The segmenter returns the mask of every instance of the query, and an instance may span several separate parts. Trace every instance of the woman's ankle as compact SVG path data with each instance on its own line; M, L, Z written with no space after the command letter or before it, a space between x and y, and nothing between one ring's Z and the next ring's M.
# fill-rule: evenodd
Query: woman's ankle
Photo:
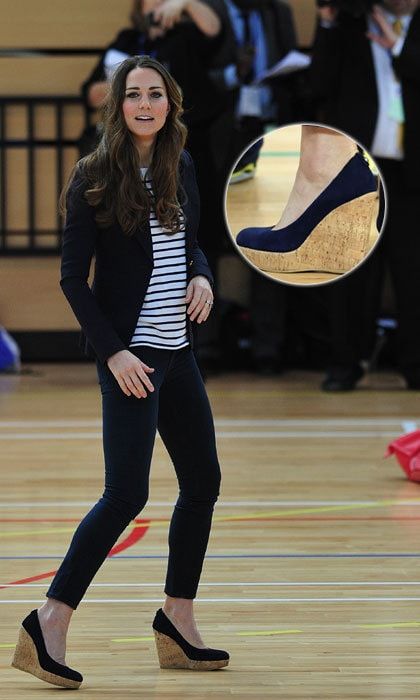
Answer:
M298 170L309 180L321 183L330 176L337 174L357 151L357 146L355 142L344 134L331 129L313 125L302 125L300 157Z
M350 149L337 153L335 157L309 157L302 159L299 165L296 176L295 186L322 187L333 179L342 169L346 164L355 154L358 150Z
M171 617L173 617L182 620L194 619L193 608L193 599L176 598L168 596L167 597L162 607L164 613Z
M48 598L46 602L38 609L38 616L44 620L68 625L72 616L74 609L69 606L65 603L56 599Z

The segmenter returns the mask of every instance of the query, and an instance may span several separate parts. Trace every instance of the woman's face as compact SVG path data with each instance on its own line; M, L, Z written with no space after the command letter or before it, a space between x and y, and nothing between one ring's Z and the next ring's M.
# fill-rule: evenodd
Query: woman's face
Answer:
M150 141L165 124L170 108L166 87L162 77L157 71L151 68L133 68L127 75L125 95L122 107L125 120L128 129L138 141Z

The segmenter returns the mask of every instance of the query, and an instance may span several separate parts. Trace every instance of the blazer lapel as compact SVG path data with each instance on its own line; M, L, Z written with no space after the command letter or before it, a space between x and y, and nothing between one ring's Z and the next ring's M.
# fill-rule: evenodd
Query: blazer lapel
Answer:
M188 257L191 250L192 236L192 210L190 198L190 194L188 185L188 181L183 172L181 175L181 182L185 192L179 190L178 196L181 200L186 198L186 202L182 205L182 209L184 216L186 220L185 227L185 234L186 252Z
M135 231L134 235L136 239L143 248L146 254L151 260L153 263L153 253L152 240L150 226L149 222L140 227Z
M191 211L188 200L183 206L182 209L186 221L185 224L185 238L186 252L188 256L191 248L191 222L190 218L191 214Z
M153 263L153 251L151 231L149 222L146 222L145 224L137 229L134 236L139 243L143 248L146 254L151 260ZM191 212L191 208L187 191L187 200L182 208L187 221L186 226L186 247L188 252L190 246L190 230L191 224L190 220ZM188 186L185 177L181 175L181 180L183 185L186 190Z

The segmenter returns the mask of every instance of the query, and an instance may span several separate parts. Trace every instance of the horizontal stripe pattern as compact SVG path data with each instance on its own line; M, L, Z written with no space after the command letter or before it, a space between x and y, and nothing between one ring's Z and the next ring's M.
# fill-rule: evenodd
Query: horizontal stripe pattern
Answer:
M186 308L185 299L187 283L186 255L185 246L185 226L183 222L178 232L172 233L166 231L160 224L153 209L151 209L150 218L154 266L149 284L139 316L135 330L130 343L130 347L144 345L161 349L176 349L188 345L186 322ZM146 169L142 169L142 176L148 190L153 195L151 178L147 178Z

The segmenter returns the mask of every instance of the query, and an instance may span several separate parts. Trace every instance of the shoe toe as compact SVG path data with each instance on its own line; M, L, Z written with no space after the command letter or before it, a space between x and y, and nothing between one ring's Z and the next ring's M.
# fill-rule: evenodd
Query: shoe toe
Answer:
M224 650L214 650L217 654L217 658L221 660L229 660L230 658L230 656L228 652Z
M83 681L83 677L80 673L73 669L69 667L65 667L66 669L66 676L72 680L77 681L81 683Z
M255 249L258 249L259 245L258 240L260 232L267 230L262 228L245 228L239 232L236 241L239 246Z

